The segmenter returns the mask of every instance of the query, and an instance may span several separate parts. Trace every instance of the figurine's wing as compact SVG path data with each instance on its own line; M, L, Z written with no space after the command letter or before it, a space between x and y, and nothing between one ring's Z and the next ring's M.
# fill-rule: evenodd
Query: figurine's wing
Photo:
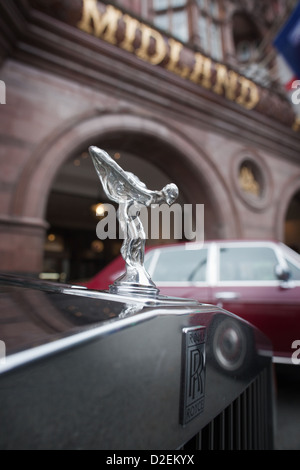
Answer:
M153 191L148 190L146 186L134 175L132 173L126 172L110 157L108 153L103 150L96 147L90 147L89 151L97 173L103 185L104 190L109 198L118 203L128 200L133 200L142 204L148 204L151 200Z

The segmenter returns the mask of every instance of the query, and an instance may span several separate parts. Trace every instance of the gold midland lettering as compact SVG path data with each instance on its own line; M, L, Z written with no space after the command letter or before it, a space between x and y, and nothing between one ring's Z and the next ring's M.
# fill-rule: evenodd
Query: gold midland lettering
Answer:
M99 11L97 0L83 0L83 13L82 18L77 27L92 35L99 37L112 44L117 45L123 49L133 53L141 59L154 65L162 64L166 69L207 89L212 90L215 94L223 95L229 100L233 101L248 109L254 109L260 100L258 88L254 83L223 65L214 62L209 58L199 53L193 53L193 66L184 63L183 51L184 47L181 43L173 39L166 39L156 30L123 13L111 5L107 5L104 12ZM124 37L120 42L117 38L117 33L121 25L125 31Z

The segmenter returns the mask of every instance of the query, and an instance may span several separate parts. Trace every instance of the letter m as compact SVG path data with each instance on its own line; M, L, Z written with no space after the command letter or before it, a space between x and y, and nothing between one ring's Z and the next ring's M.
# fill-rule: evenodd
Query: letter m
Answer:
M6 86L4 81L0 80L0 104L6 104Z
M97 0L83 0L83 15L81 21L77 24L78 28L84 31L97 37L103 37L103 39L113 44L117 42L115 35L118 26L118 22L122 16L121 12L115 8L111 5L107 5L105 12L101 14L98 8Z
M157 239L161 238L166 240L170 238L172 233L171 228L173 228L173 239L182 239L182 207L178 204L173 204L169 207L167 204L163 204L160 206L155 204L151 206L151 239ZM161 231L160 228L160 213L162 218ZM171 218L171 213L173 213L173 225Z

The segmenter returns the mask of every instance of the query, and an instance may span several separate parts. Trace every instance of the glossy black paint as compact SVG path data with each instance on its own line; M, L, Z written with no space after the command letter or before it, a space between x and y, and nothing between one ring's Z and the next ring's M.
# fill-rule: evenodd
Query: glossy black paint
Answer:
M255 328L217 307L161 297L158 301L127 299L104 293L1 276L0 293L0 339L6 343L8 356L5 365L0 366L0 449L179 449L240 395L263 369L269 371L271 366L271 349L269 341ZM184 328L206 327L205 353L206 358L204 410L197 417L184 426L180 424L183 357L182 338ZM236 351L224 343L224 350L230 362L220 360L224 328L229 319L232 325L236 324L242 341L242 349ZM268 418L268 430L272 436L272 385L269 381Z

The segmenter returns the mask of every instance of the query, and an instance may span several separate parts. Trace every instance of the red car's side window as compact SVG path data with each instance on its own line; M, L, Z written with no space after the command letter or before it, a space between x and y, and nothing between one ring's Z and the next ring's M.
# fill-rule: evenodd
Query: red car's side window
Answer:
M270 281L277 280L275 268L278 263L277 257L273 249L268 247L224 247L220 249L220 281Z

